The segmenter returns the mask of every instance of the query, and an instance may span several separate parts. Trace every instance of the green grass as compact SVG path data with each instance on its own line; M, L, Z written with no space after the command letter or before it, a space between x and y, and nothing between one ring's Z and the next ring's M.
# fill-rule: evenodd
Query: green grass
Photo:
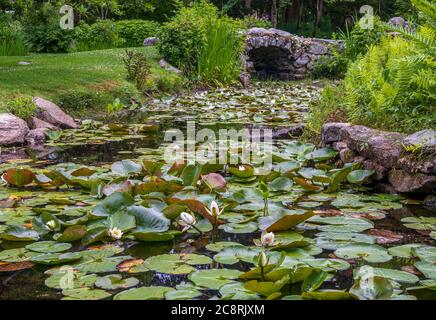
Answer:
M7 101L17 96L24 95L40 96L57 102L62 95L73 91L99 94L104 98L100 101L108 101L115 98L128 88L132 91L132 85L126 79L127 74L121 59L126 49L110 49L106 50L61 54L33 54L26 56L0 57L0 101ZM150 62L152 78L156 81L164 81L176 86L181 82L180 77L160 68L157 62L159 57L155 48L138 48L134 50L140 50L146 54ZM31 62L31 65L17 65L21 61ZM73 113L80 110L66 110ZM96 109L103 106L95 106Z

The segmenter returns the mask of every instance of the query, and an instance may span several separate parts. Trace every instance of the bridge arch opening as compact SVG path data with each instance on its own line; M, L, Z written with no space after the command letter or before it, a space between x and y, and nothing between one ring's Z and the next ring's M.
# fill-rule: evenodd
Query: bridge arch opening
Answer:
M266 47L254 48L248 52L250 63L251 61L252 65L254 76L260 79L287 80L291 78L293 69L292 62L292 58L289 51L280 47L274 46L270 46Z

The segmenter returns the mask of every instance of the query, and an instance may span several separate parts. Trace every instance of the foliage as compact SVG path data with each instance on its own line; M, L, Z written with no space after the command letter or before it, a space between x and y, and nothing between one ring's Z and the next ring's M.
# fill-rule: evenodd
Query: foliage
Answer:
M27 54L27 49L24 42L21 23L17 21L13 21L11 16L8 14L2 14L0 11L0 56L22 56Z
M75 34L75 42L74 46L73 51L86 51L106 49L119 47L122 42L118 34L116 26L114 22L110 20L100 20L91 25L83 23L74 30Z
M360 56L365 54L371 46L379 44L384 37L386 32L386 28L384 24L379 17L375 16L374 19L374 28L362 28L360 21L358 21L350 32L346 31L345 34L343 31L340 36L345 42L345 56L352 61L356 60Z
M106 98L101 94L94 92L82 90L69 90L59 94L56 98L56 102L62 109L67 110L71 110L75 109L78 111L84 111L104 105Z
M436 127L436 114L433 109L436 102L435 62L436 26L436 12L427 0L412 0L419 11L423 24L414 31L393 28L403 36L387 37L380 44L371 46L365 56L359 59L350 66L344 81L337 89L329 89L325 91L322 98L313 108L314 112L309 122L309 129L318 132L322 123L327 120L333 110L338 109L350 122L388 130L408 132L415 132L421 129Z
M160 26L157 22L144 20L122 20L116 22L116 26L119 37L122 38L124 47L135 47L142 46L144 39L153 36L157 34Z
M197 79L201 82L206 82L216 84L221 84L228 83L236 79L240 73L241 67L240 55L242 51L243 45L242 37L239 34L233 22L225 19L212 19L208 24L206 34L206 41L204 45L200 50L197 65Z
M206 40L207 22L209 17L215 17L217 14L217 8L205 1L202 1L190 7L182 8L176 16L170 21L164 24L158 36L160 40L159 45L159 51L167 61L185 71L194 70L197 62L198 55Z
M57 7L50 2L45 2L41 5L33 2L26 10L23 19L23 28L25 41L29 47L30 51L39 53L43 52L48 53L60 53L67 52L71 44L73 37L73 32L70 30L64 30L60 28L59 21L59 15Z
M16 98L8 101L0 106L1 112L5 112L10 113L26 121L30 120L36 113L36 107L31 96L20 96Z
M216 7L205 1L199 1L191 7L184 8L169 22L164 25L159 35L159 50L166 60L183 70L189 77L202 82L210 84L226 83L235 79L239 73L240 67L239 55L242 50L242 38L238 32L238 28L242 26L242 22L225 17L219 17Z
M129 80L134 82L138 90L143 90L145 86L146 81L150 74L150 69L147 57L140 51L136 51L126 50L126 54L123 60L128 76L128 80Z

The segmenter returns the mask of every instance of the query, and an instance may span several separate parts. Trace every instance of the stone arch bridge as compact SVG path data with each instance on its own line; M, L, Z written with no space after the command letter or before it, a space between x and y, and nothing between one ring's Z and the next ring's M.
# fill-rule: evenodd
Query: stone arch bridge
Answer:
M277 79L281 80L302 79L306 78L313 70L316 63L321 57L333 58L334 48L338 50L342 50L344 46L343 42L331 40L299 37L278 29L274 29L252 28L247 31L246 46L244 57L245 67L245 71L256 77L266 79Z

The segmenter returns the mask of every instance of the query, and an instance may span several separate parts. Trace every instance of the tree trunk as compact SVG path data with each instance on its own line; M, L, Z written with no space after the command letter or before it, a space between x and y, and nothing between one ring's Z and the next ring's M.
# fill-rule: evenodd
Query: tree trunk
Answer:
M324 0L315 0L315 23L314 27L313 36L316 36L317 31L319 27L322 16L323 10Z
M271 15L271 21L273 28L276 28L277 26L278 20L277 22L278 17L278 13L277 0L272 0Z
M252 12L252 0L245 0L245 8L246 14L251 14Z
M286 22L289 26L293 21L298 27L299 25L301 20L301 16L302 0L292 0L292 4L288 4L286 12Z

